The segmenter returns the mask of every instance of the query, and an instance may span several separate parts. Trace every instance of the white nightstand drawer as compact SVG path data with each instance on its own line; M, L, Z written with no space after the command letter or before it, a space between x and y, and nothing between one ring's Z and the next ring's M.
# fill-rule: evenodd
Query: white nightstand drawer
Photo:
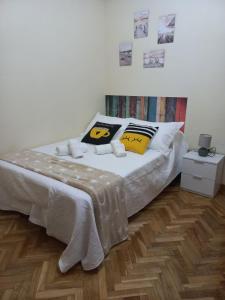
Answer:
M186 174L182 173L181 180L181 187L188 190L195 192L212 197L214 196L215 190L215 181L203 177Z
M216 178L217 172L217 165L209 163L196 160L187 159L183 159L183 161L182 172L188 174L193 175L197 175L201 177L206 178L213 180L217 179Z

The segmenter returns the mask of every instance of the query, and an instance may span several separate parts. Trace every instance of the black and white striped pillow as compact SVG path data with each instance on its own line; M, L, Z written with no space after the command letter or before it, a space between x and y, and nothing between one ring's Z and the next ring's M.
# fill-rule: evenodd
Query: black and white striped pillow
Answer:
M151 140L152 138L156 133L159 127L155 127L149 126L140 125L133 123L129 123L128 127L126 128L125 132L128 132L140 134L144 135L150 138Z
M123 143L125 147L126 151L130 151L135 152L140 154L144 154L151 140L156 133L158 129L158 127L149 126L134 124L136 123L129 123L128 127L127 127L122 136L120 139L121 143Z

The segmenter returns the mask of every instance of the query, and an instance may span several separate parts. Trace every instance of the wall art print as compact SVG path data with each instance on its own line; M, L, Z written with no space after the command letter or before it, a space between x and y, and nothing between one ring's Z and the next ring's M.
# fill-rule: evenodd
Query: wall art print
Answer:
M165 63L165 50L163 49L159 49L161 50L155 50L147 52L144 53L143 62L143 67L146 68L163 68Z
M143 10L134 13L134 37L135 39L148 37L149 23L149 10Z
M119 44L119 60L120 66L128 66L132 65L132 53L133 43L131 42L123 42Z
M158 38L158 44L171 43L175 42L174 41L175 28L176 18L176 14L171 14L167 15L159 17L159 21Z

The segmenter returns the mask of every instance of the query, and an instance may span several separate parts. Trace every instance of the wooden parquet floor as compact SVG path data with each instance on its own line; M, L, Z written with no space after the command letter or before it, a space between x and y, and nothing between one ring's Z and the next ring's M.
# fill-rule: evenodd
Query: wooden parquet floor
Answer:
M27 216L12 212L0 212L0 296L2 300L25 299L110 300L191 300L225 300L225 193L224 189L212 200L184 191L180 191L179 187L173 186L167 189L140 213L130 219L129 226L129 240L113 248L99 269L89 272L82 271L81 266L77 265L66 274L61 274L57 268L57 261L64 248L63 244L45 234L45 230L28 222Z

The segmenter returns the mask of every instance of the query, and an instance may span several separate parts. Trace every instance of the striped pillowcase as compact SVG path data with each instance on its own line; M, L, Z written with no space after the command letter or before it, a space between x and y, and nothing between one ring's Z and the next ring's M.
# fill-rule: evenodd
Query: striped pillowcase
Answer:
M128 132L140 134L144 135L150 138L150 139L153 138L153 137L156 133L159 127L155 127L149 126L140 125L132 123L129 123L128 127L126 128L125 132Z
M122 136L120 139L121 143L123 143L125 146L126 151L130 151L141 154L144 154L151 140L156 133L158 129L158 127L154 127L150 126L140 125L133 123L129 123L128 127L127 127Z

